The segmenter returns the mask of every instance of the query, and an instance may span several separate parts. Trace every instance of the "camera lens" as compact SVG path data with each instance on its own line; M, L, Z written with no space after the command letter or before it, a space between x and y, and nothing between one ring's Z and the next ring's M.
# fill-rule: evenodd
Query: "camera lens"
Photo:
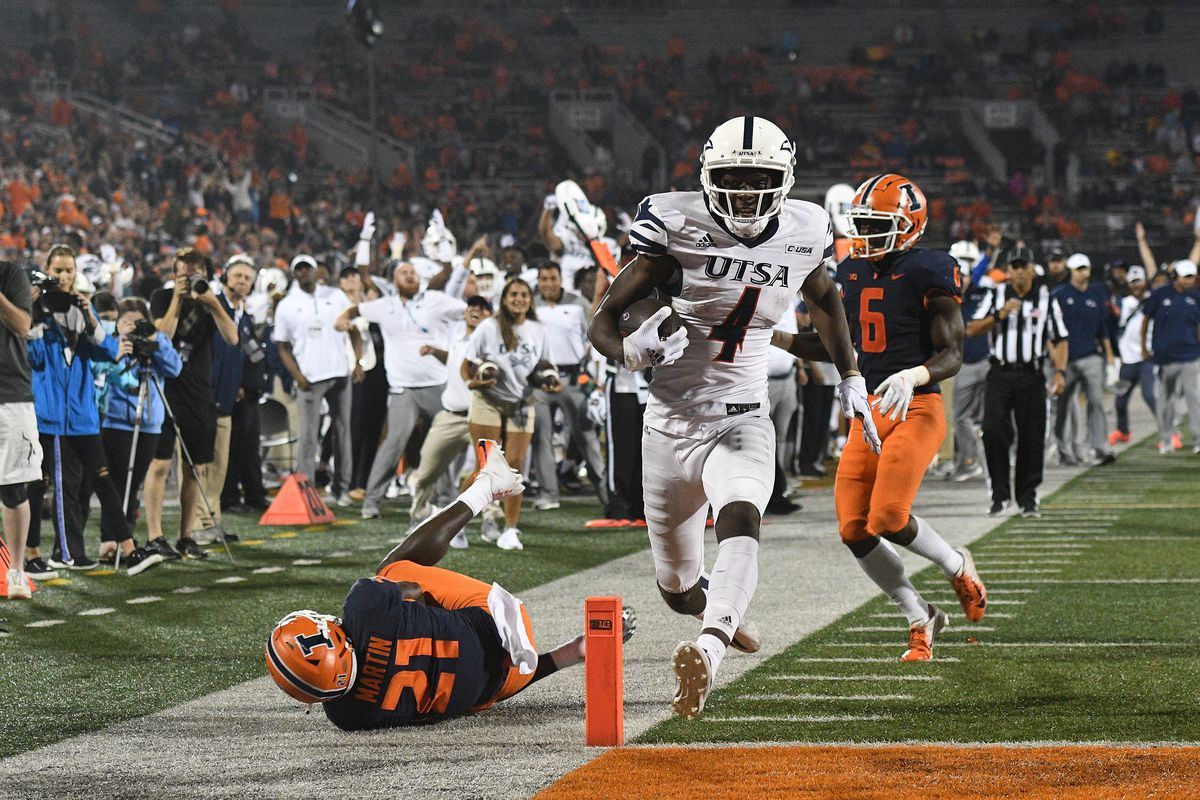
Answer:
M191 289L193 294L203 294L209 291L210 288L209 283L203 276L195 275L190 278Z

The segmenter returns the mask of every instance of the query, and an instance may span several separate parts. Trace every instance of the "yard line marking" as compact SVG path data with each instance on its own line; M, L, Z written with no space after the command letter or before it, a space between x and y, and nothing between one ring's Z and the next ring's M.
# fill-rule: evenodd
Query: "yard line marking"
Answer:
M182 586L172 591L173 593L182 594L187 594L196 593L202 591L202 587L188 586Z
M903 630L898 626L853 626L843 629L848 632L885 632L894 633L899 630ZM969 623L961 623L950 627L957 630L984 631L995 631L994 627L988 626L976 625Z
M1167 647L1196 648L1200 643L1196 642L997 642L993 641L963 642L943 641L939 640L936 647L978 647L1045 648L1059 647L1064 648L1112 648L1135 647ZM857 647L861 648L882 647L895 647L894 643L888 642L830 642L819 645L823 647Z
M292 564L296 566L314 566L322 563L320 559L297 559L292 561Z
M992 569L986 567L978 571L984 576L993 575L1041 575L1039 574L1053 575L1060 574L1063 570L1054 568L1046 569L1039 569L1035 568L1031 569L1009 568Z
M869 715L836 715L814 716L780 715L769 716L763 715L719 717L720 716L705 716L706 721L712 723L721 722L744 723L778 722L809 723L855 722L866 721L875 721L891 719L890 715L867 714Z
M297 532L291 531L286 531L277 533L271 535L271 538L276 539L285 539L294 538L298 535Z
M65 623L65 620L57 619L47 619L24 624L26 628L46 628Z
M80 616L101 616L113 613L117 610L116 609L107 607L101 607L97 608L94 608L82 611L77 614Z
M337 558L352 556L352 552L347 550L338 550L327 553L327 556Z
M984 563L990 566L1026 566L1049 565L1058 564L1063 565L1071 563L1069 559L1053 558L1037 558L1035 559L990 559Z
M135 597L125 601L128 604L147 604L161 601L163 599L159 596L150 595L148 596Z
M223 584L231 584L246 581L247 579L242 576L229 576L227 577L218 579L214 581L214 583Z
M957 597L949 592L938 593L936 592L921 592L922 596L927 599L936 600L956 601ZM1009 599L988 597L987 602L988 607L995 605L1026 605L1026 600L1015 600Z
M1103 585L1129 585L1192 584L1200 583L1200 578L1180 578L1103 578L1081 579L1062 579L1054 578L1038 579L1037 583L1049 584L1078 585L1096 584ZM1000 585L1005 585L1006 581L996 581Z
M790 660L800 663L841 663L862 664L866 663L879 664L891 664L899 666L901 662L896 658L882 657L827 657L809 656L795 658ZM934 664L943 663L959 663L960 659L953 657L939 658L930 663Z
M805 680L820 681L942 681L944 676L908 675L903 674L897 675L883 675L879 674L871 675L843 676L796 674L765 676L770 680L788 680L801 681Z
M252 574L272 574L282 572L285 568L277 566L269 566L267 567L263 567L252 570Z
M890 619L898 619L903 620L903 616L896 613L876 613L869 615L871 618ZM987 618L1013 618L1014 614L998 613L992 613L990 612L986 614ZM988 606L996 602L989 598ZM965 623L969 625L971 623Z
M912 694L859 694L847 695L804 693L793 694L779 693L760 693L737 696L739 700L760 701L787 701L791 700L808 701L833 701L842 700L859 702L860 701L875 701L884 700L888 701L909 700L914 699Z
M1036 589L1026 588L1010 588L1003 590L1003 594L1026 594L1035 593ZM927 593L932 594L942 591L940 587L935 587L925 588L917 587L919 591L922 595ZM988 603L993 602L989 596ZM1011 582L1015 585L1018 582Z

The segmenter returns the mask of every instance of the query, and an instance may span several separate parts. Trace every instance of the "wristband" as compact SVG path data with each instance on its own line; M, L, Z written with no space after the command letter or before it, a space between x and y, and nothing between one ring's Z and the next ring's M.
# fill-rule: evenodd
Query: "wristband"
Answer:
M841 378L843 381L853 377L862 377L862 373L857 370L849 370L841 374Z

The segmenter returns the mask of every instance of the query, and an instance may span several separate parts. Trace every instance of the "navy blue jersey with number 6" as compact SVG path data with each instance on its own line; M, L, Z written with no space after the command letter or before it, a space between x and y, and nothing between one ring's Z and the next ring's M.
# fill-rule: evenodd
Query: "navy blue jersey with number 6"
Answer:
M879 384L894 373L923 364L933 355L927 306L929 299L935 296L949 296L961 300L961 279L957 263L945 252L916 247L899 253L891 253L877 260L846 258L838 265L836 279L840 287L852 338L858 354L858 362L869 392L873 393ZM916 393L940 392L939 386L935 383L916 388Z

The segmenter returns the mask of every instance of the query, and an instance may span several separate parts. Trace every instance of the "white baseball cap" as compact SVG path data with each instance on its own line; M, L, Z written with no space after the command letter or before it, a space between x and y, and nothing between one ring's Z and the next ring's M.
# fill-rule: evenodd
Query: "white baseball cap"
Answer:
M1073 270L1085 267L1091 268L1090 258L1085 254L1076 252L1070 255L1067 260L1067 265L1068 269Z
M1183 277L1196 276L1198 272L1198 268L1196 263L1188 259L1184 259L1174 262L1173 269L1177 277Z
M1136 265L1128 268L1126 275L1126 279L1127 283L1139 281L1145 282L1147 276L1144 268Z

